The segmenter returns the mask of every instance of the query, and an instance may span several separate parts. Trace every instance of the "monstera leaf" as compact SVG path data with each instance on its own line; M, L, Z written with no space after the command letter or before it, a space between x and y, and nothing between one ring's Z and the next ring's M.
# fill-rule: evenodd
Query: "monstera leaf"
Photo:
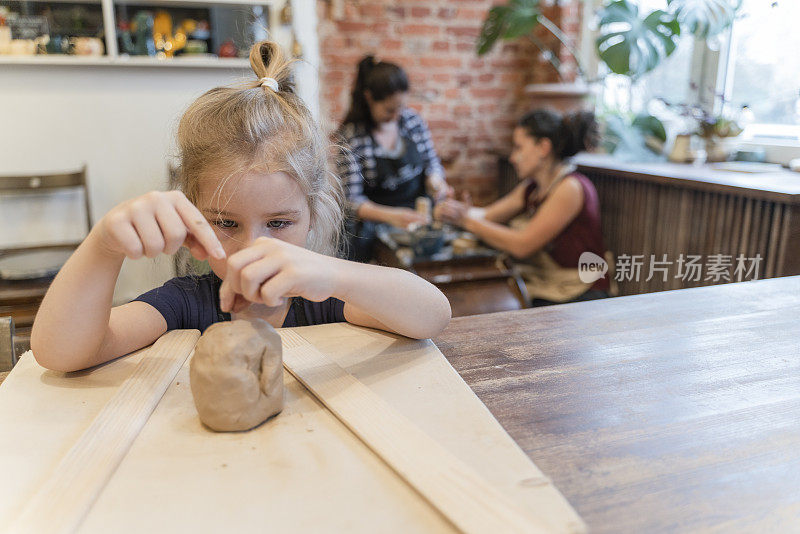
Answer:
M638 7L625 0L617 0L612 2L599 13L599 28L600 36L596 42L598 54L612 72L636 78L652 70L676 49L681 27L675 17L661 10L655 10L644 18L640 18Z
M680 24L696 36L703 39L716 36L731 25L741 4L741 0L668 0L668 10L676 17Z
M514 39L531 33L539 23L541 12L539 8L539 0L511 0L507 5L497 6L490 9L482 27L477 43L477 55L483 55L491 49L499 38L508 39Z
M514 39L531 33L538 24L541 13L539 9L539 0L512 0L509 4L510 9L507 15L507 25L503 37L505 39Z
M483 24L477 43L477 51L478 55L483 55L490 51L498 39L505 31L507 24L507 16L510 9L509 6L497 6L491 8Z
M614 113L610 113L604 117L603 145L606 150L622 161L635 161L640 162L663 160L662 151L667 137L664 125L658 118L648 114L640 114L631 118Z

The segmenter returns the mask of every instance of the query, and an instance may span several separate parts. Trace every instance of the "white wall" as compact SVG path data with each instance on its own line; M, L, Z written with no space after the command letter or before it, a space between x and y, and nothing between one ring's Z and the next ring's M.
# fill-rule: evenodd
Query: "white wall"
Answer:
M298 81L298 92L307 104L314 117L320 120L319 89L319 72L320 62L319 41L317 31L318 22L316 0L291 0L292 9L294 14L292 28L295 36L302 48L303 54L302 60L296 64L295 74Z
M212 87L228 83L245 74L245 70L144 67L140 68L65 66L16 66L1 65L0 74L0 173L61 171L79 168L85 162L88 168L93 217L96 222L116 204L154 189L166 187L168 157L174 153L173 135L182 110L195 98ZM4 198L0 204L0 245L27 241L50 242L79 235L82 230L82 214L69 219L69 207L76 207L78 196L33 200ZM114 300L127 300L161 283L172 275L169 258L125 262Z

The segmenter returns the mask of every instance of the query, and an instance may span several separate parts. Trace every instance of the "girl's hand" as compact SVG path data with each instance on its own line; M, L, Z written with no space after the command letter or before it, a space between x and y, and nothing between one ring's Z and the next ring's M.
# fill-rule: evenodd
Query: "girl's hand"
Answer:
M306 249L274 238L261 237L248 247L237 252L228 258L223 282L220 288L220 306L222 311L238 313L253 303L261 303L267 306L274 307L281 305L284 298L298 296L314 301L321 302L332 296L335 288L336 259L315 253Z
M429 223L428 218L412 209L403 207L395 208L387 221L390 225L400 228L405 229L410 225L415 223L418 224L425 224Z
M153 258L162 253L174 254L182 245L188 247L193 256L199 260L204 260L211 256L220 259L225 259L225 252L215 233L201 212L179 191L151 192L118 205L102 218L92 232L98 236L101 247L112 254L137 259L143 256Z

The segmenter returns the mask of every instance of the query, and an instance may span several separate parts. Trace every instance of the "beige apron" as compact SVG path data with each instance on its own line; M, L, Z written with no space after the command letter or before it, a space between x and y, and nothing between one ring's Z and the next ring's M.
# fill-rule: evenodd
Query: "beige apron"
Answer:
M524 280L530 299L538 298L556 302L570 302L590 289L594 283L586 284L580 280L578 268L565 268L556 263L549 253L543 249L525 259L513 262L515 267ZM521 215L510 221L509 226L514 229L521 230L526 226L530 219L530 215Z

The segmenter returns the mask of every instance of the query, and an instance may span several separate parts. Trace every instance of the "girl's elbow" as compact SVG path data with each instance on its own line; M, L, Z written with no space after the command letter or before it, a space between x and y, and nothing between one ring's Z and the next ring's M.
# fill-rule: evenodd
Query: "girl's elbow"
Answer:
M32 336L31 341L31 351L38 365L49 370L66 373L81 370L84 366L76 365L73 358L68 354L42 346L41 342Z
M419 330L411 337L418 339L427 339L435 337L441 333L448 326L452 316L452 312L450 304L444 294L440 293L441 297L435 305L433 313L429 314L424 324L420 326Z
M65 373L80 370L74 366L70 365L61 358L51 356L49 353L38 350L32 347L32 352L37 363L42 367L49 370L59 372L63 372Z

